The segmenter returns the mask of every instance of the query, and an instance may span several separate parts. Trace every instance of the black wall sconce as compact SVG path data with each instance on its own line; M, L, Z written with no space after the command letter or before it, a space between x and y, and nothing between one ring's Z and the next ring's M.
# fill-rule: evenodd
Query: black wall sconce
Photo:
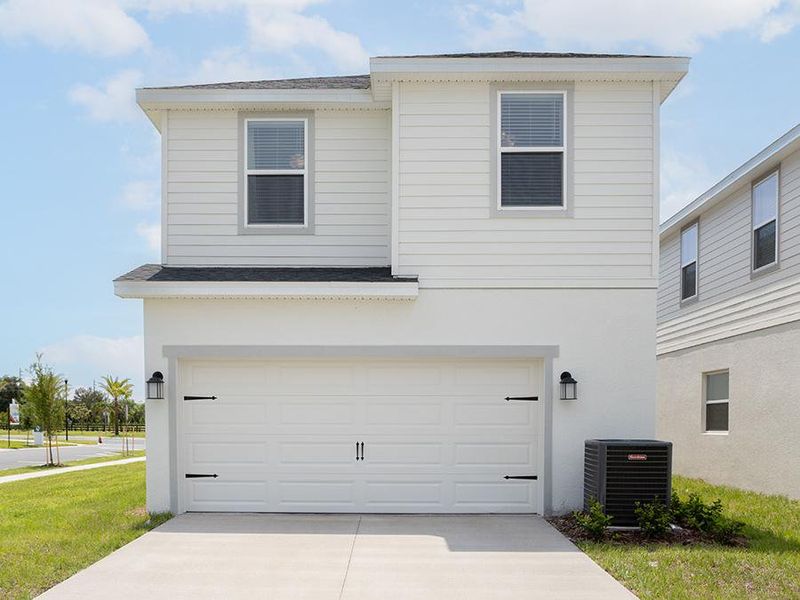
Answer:
M152 375L146 382L147 389L146 398L149 399L163 399L164 395L163 391L164 381L163 375L160 371L156 371Z
M573 400L577 399L577 381L572 376L570 372L565 371L560 374L560 399L565 400Z

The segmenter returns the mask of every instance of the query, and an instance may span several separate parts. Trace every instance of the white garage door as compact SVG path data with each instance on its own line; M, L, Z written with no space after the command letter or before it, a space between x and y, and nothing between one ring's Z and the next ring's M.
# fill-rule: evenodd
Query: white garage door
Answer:
M538 475L541 403L529 398L540 395L542 361L440 360L302 360L268 361L183 361L180 370L178 405L179 446L178 469L182 511L313 512L521 512L539 512L540 481L529 478ZM213 396L217 399L187 399L183 397Z

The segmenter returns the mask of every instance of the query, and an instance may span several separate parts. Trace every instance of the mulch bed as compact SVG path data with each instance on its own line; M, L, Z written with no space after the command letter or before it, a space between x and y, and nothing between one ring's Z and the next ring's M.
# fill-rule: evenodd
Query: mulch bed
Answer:
M607 530L606 541L622 545L636 545L653 544L689 546L699 544L720 544L713 536L696 530L681 528L675 528L662 539L653 539L645 537L639 529L625 530ZM572 514L558 517L547 517L547 521L573 542L586 541L593 541L586 531L578 525ZM723 544L728 546L745 547L749 544L745 536L738 536L729 543Z

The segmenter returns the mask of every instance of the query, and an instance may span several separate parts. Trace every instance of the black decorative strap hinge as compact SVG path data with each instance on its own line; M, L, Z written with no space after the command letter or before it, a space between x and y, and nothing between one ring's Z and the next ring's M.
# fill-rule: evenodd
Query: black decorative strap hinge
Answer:
M505 400L508 401L521 401L534 402L539 400L538 396L527 396L523 397L506 397Z
M362 460L363 462L364 458L364 443L355 442L356 457L355 460L357 461Z
M538 476L536 475L529 475L515 476L505 475L504 478L506 480L538 480Z
M186 473L188 474L185 474L185 478L217 478L218 476L216 473L212 474Z
M205 400L215 400L218 398L215 396L200 396L186 395L183 397L184 401Z

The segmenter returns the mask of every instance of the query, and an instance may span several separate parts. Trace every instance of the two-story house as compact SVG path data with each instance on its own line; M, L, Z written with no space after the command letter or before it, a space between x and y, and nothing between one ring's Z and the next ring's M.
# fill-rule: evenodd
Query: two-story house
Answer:
M800 414L800 202L800 126L796 127L761 151L662 225L660 234L661 272L658 302L658 433L674 441L675 468L679 473L750 489L800 498L800 446L796 443Z
M658 268L659 108L689 67L687 58L506 52L372 58L368 75L138 89L138 102L162 136L162 264L141 267L115 280L116 295L144 300L145 365L149 376L147 498L149 510L193 511L547 513L581 506L584 438L654 436L656 403L655 314Z

